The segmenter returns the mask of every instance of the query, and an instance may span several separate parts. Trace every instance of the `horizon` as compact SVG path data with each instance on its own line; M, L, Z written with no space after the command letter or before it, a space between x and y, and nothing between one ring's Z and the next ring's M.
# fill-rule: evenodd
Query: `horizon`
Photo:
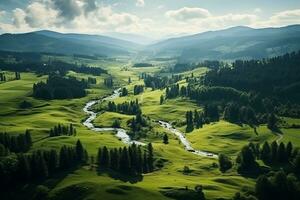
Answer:
M249 2L235 2L232 0L218 1L220 0L211 1L205 0L201 1L191 0L174 2L169 0L162 1L154 0L150 2L149 0L114 0L110 1L104 0L69 0L65 1L57 0L25 0L21 1L11 0L5 0L0 3L0 33L18 33L31 32L41 30L49 30L64 33L74 33L100 35L104 35L110 33L134 34L150 38L156 40L184 35L191 35L211 31L221 30L238 26L244 26L255 28L282 27L300 23L300 1L292 0L282 2L278 0L270 2L263 2L256 0Z

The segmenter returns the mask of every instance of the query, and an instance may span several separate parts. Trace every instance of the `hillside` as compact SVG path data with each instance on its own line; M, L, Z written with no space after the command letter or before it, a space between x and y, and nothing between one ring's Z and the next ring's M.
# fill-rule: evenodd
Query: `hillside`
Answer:
M299 50L300 48L300 25L286 26L288 27L274 28L254 29L249 27L239 26L218 31L211 31L198 34L165 40L148 47L148 50L143 53L154 56L179 56L181 61L196 61L208 59L209 60L223 60L246 59L257 59L279 55L289 52Z
M53 53L69 54L74 54L95 55L93 54L108 56L129 55L133 53L139 49L140 45L130 42L105 36L96 35L78 34L64 34L56 32L48 31L36 31L38 32L33 32L21 34L4 34L0 36L0 44L1 42L0 50L10 51L25 52L44 52Z

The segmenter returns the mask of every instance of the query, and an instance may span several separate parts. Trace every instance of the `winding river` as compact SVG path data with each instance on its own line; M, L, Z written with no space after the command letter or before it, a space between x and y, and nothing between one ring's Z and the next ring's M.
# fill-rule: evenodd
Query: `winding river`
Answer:
M93 122L96 118L98 113L95 112L90 108L94 105L100 102L105 101L110 101L115 99L119 97L121 92L121 88L115 90L112 95L102 98L98 100L93 100L88 102L83 109L84 112L90 116L83 122L83 125L92 130L97 132L112 131L116 132L116 137L120 139L123 143L127 144L131 144L134 143L140 145L144 145L146 144L138 141L132 140L131 140L130 136L127 134L125 129L119 128L114 128L110 127L100 128L94 126ZM185 150L189 152L197 155L207 157L215 158L219 157L215 154L199 150L195 150L182 132L172 127L172 125L167 122L162 121L158 121L158 124L168 131L172 133L178 137L178 138L184 146Z

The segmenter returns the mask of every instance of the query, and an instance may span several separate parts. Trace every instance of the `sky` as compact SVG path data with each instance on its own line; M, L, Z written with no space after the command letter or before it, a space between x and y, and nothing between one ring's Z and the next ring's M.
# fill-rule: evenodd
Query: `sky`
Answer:
M94 34L101 34L110 32L129 33L137 34L155 38L160 38L175 35L182 35L198 33L213 30L218 30L236 26L249 26L254 28L271 27L278 27L293 24L300 24L300 0L191 0L0 0L0 33L4 33L8 32L13 33L27 32L45 29L62 32L70 32Z

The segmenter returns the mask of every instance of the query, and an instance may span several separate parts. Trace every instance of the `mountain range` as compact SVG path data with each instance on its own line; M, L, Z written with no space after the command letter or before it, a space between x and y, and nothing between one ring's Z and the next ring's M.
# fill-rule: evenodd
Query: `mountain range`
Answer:
M217 31L210 31L198 34L167 39L153 44L147 45L152 39L141 36L129 34L110 34L110 36L79 34L72 33L68 34L60 33L46 30L20 34L10 34L8 33L0 35L0 50L24 52L43 52L69 54L101 55L110 56L120 56L141 55L149 57L178 57L180 61L189 62L194 62L202 60L222 60L245 59L255 59L280 55L288 52L300 50L300 25L292 25L284 27L256 29L243 26L234 27Z

